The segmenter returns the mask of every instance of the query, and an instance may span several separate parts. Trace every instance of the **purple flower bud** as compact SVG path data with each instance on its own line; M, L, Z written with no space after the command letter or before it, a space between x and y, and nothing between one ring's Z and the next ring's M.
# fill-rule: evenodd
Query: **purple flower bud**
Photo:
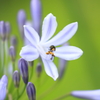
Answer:
M36 90L34 84L33 84L30 82L28 82L26 89L29 100L36 100Z
M73 91L72 90L71 95L75 97L80 98L91 100L100 100L100 89L98 90L92 90L78 91Z
M40 63L38 63L36 70L38 77L39 77L42 71L42 67Z
M7 28L6 29L7 33L10 33L11 29L10 24L11 23L7 22L5 24Z
M6 39L8 39L10 31L10 23L8 22L1 21L0 24L0 35L3 41Z
M63 59L59 59L59 77L61 80L62 76L63 78L64 72L66 68L67 61Z
M61 79L63 77L64 73L65 70L67 66L65 65L69 62L68 61L60 58L59 61L59 79ZM70 44L67 43L63 44L63 46L70 46L68 45Z
M3 75L0 81L0 100L4 100L6 96L6 88L8 83L8 79L6 75Z
M21 10L18 12L17 19L19 30L22 36L23 39L24 37L24 30L23 25L25 25L26 21L26 14L24 10Z
M18 66L23 80L26 85L28 82L28 65L27 61L26 61L22 58L20 58L18 62Z
M31 12L32 16L33 24L34 29L39 33L40 33L40 29L41 21L41 11L42 7L41 9L41 4L40 0L31 0Z
M0 36L3 41L5 41L6 37L6 26L4 21L1 21L0 24Z
M6 39L10 38L9 37L9 34L11 31L10 23L8 22L5 23L6 29Z
M15 59L16 55L14 46L10 46L9 51L9 55L11 56L11 60L14 61L15 61Z
M15 87L18 88L20 83L20 75L18 71L16 71L18 70L14 71L13 75L13 79Z
M11 41L11 45L13 45L15 47L17 44L17 40L15 36L11 36L10 43Z

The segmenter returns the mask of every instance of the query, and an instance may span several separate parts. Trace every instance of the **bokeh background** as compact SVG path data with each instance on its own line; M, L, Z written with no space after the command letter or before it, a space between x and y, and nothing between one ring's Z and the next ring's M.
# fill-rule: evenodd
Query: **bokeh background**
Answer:
M57 18L58 26L56 33L60 31L63 27L70 23L75 22L77 21L79 26L78 29L77 33L68 41L71 45L76 46L80 48L84 51L84 54L78 59L73 61L69 61L66 67L66 69L63 78L58 83L56 82L51 78L47 76L43 69L43 73L40 80L35 81L35 76L29 81L33 82L36 86L37 94L37 100L52 100L55 98L68 93L71 91L76 90L87 90L100 89L100 0L41 0L42 6L42 19L49 13L53 13L56 17ZM11 23L12 29L11 35L12 34L16 36L17 36L18 42L17 55L17 59L19 59L20 58L19 53L22 44L22 40L19 33L17 23L17 14L20 9L24 9L26 12L28 21L29 20L31 20L30 5L30 0L0 0L0 20L8 21ZM69 96L68 98L62 99L63 100L83 100ZM28 100L27 96L26 91L20 99L21 100ZM58 65L57 59L56 61L56 65ZM39 83L40 81L41 79L41 84Z

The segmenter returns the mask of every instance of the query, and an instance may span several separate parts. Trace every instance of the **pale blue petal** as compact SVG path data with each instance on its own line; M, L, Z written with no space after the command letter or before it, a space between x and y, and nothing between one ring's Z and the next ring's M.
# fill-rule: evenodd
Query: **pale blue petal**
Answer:
M78 91L73 91L72 90L71 95L78 98L88 99L91 100L100 100L100 89L98 90L92 90Z
M32 45L29 40L25 37L24 39L24 43L25 47L27 45Z
M47 15L44 19L42 29L42 34L41 41L44 42L51 38L54 33L56 30L57 24L56 19L55 15L54 17L51 13Z
M8 79L6 75L5 75L1 78L0 83L0 100L4 100L6 96L6 88L8 81Z
M75 23L72 23L68 25L65 27L64 28L64 29L60 31L57 35L47 42L46 41L45 45L52 45L57 46L62 44L69 40L71 37L72 39L72 37L76 32L78 27L78 23L77 22L73 22Z
M55 56L66 60L74 60L79 58L83 53L83 52L80 48L73 46L64 46L56 48L56 51L54 52Z
M5 85L6 87L8 83L8 79L6 75L3 75L0 81L2 81Z
M25 25L24 26L25 37L29 40L32 45L36 46L36 45L39 41L39 36L35 30L30 26L26 25Z
M44 68L47 74L47 75L51 77L55 80L58 78L58 71L54 63L50 60L48 60L42 59L42 60L44 64Z
M30 41L25 37L24 38L24 45L31 45ZM31 26L32 28L32 22L30 21L26 21L25 25Z
M4 100L6 96L6 86L2 83L4 82L0 82L0 100Z
M38 58L39 56L39 54L36 48L30 45L29 45L22 47L22 48L20 52L20 56L27 61L32 61Z

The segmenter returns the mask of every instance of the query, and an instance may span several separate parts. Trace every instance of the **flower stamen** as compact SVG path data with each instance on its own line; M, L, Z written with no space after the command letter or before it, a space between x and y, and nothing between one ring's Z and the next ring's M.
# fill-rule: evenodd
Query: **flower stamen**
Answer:
M48 56L49 54L52 55L51 59L52 61L53 57L55 57L54 53L52 52L56 50L56 47L53 45L51 45L50 48L51 49L47 52L46 53Z
M55 57L54 53L50 51L49 51L45 53L48 54L46 55L50 54Z

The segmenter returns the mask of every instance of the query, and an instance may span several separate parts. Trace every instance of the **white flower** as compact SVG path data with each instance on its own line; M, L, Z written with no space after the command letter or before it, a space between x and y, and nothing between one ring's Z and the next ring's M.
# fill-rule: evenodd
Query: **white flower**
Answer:
M92 100L100 100L100 89L96 90L92 90L78 91L72 91L71 94L73 96L79 98L87 99Z
M67 41L74 35L77 30L78 26L78 23L76 22L72 23L68 25L63 29L58 34L52 38L50 38L54 35L57 25L56 19L51 13L49 14L45 17L45 18L43 22L42 29L42 33L41 40L38 34L31 26L25 25L24 26L24 32L27 39L29 40L30 44L23 47L21 51L20 52L20 56L26 60L28 61L32 61L36 59L40 56L44 64L44 68L47 74L48 75L54 79L55 81L58 77L58 72L56 67L54 63L53 62L52 58L52 54L46 54L49 50L50 52L50 47L51 45L58 46L63 44ZM56 50L53 52L52 53L56 56L54 57L58 57L66 60L73 60L78 58L82 55L83 51L80 49L74 46L62 46L60 47L56 47Z

